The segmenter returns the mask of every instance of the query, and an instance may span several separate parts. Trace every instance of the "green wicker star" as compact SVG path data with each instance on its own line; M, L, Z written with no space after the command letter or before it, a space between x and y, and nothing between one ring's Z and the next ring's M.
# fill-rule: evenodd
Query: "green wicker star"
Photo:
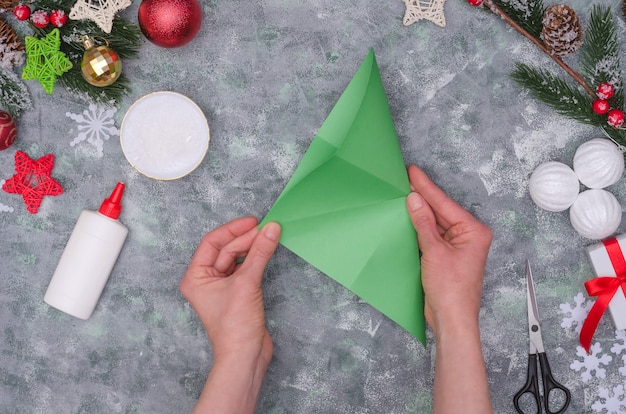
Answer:
M72 63L60 49L60 33L57 27L47 35L40 39L29 36L25 36L25 47L27 55L26 64L22 73L22 79L27 80L37 79L48 94L52 94L57 76L60 76L72 68Z

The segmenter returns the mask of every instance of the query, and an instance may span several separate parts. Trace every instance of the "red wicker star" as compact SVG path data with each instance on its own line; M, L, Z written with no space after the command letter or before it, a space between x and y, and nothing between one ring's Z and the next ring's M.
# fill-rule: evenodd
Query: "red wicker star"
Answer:
M49 154L33 161L25 152L17 151L15 155L15 166L16 174L5 182L2 188L6 193L21 194L27 207L27 210L32 214L36 214L44 196L55 196L63 193L63 189L59 183L54 179L50 175L54 166L54 154Z

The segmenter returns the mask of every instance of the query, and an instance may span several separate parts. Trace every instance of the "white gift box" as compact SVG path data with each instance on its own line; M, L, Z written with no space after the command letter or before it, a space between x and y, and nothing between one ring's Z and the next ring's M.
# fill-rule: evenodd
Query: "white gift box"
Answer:
M606 248L603 243L598 243L587 247L587 252L596 276L600 277L605 276L611 276L615 277L616 273L610 259ZM626 329L626 296L620 286L608 306L608 307L615 326L618 330ZM626 233L615 237L623 253L626 254Z

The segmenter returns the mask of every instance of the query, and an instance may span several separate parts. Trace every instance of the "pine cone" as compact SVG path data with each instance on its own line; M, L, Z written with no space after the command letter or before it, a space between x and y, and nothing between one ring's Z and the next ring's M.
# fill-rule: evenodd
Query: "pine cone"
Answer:
M0 67L7 65L18 65L23 63L24 55L24 46L14 29L4 18L0 17L0 46Z
M543 18L543 28L541 34L541 38L546 47L554 54L560 56L565 56L574 52L581 46L583 33L581 24L577 16L572 8L566 5L552 5L546 9Z
M0 0L0 9L5 10L7 10L11 9L18 4L19 0Z

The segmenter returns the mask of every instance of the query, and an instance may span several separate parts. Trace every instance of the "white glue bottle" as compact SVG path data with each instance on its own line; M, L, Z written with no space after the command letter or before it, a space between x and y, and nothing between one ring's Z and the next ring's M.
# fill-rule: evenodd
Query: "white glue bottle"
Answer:
M47 304L77 318L86 320L91 316L96 306L127 236L129 230L117 220L121 211L121 201L124 190L124 183L118 183L108 199L104 200L98 212L87 210L83 210L69 239L43 299Z

